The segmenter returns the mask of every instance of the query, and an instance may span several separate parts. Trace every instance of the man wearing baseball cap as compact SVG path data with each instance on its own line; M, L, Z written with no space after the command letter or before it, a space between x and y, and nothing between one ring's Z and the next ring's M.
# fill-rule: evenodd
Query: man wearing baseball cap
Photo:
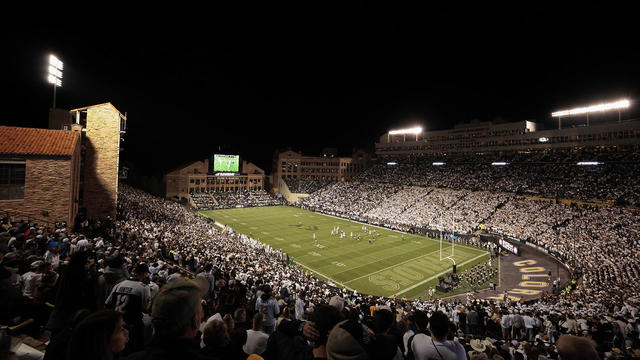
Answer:
M193 280L180 278L169 283L153 298L151 313L154 332L154 336L150 343L143 351L131 355L126 359L147 359L151 360L162 359L204 359L199 353L199 344L195 339L202 321L203 312L202 305L202 297L208 292L209 284L205 278L197 277Z

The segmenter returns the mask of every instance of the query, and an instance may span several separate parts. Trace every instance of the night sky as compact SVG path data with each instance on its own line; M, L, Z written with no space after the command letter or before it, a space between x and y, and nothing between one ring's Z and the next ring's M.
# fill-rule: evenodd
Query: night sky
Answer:
M129 117L122 159L153 175L189 161L203 159L214 153L238 154L269 172L274 149L290 147L311 155L320 154L323 147L336 147L341 154L349 156L355 146L372 152L375 141L388 130L418 124L428 129L447 129L458 123L479 120L533 120L553 128L552 111L625 97L633 101L632 108L622 115L627 118L640 116L637 103L640 74L637 16L633 9L600 7L575 8L469 9L436 9L424 7L399 9L369 8L355 6L329 9L257 9L251 12L215 9L189 15L177 12L173 21L124 13L107 21L86 18L55 25L38 21L3 27L5 70L2 125L47 128L48 108L52 106L53 92L45 77L48 53L54 53L65 63L63 87L57 90L57 107L69 109L110 102Z

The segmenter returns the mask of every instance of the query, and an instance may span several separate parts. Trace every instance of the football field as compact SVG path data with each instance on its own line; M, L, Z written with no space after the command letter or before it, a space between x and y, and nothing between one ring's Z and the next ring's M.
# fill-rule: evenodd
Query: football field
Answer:
M331 281L338 286L356 290L361 293L391 297L395 295L408 298L427 297L428 288L436 285L439 277L451 272L453 261L449 259L440 260L440 240L409 234L320 214L287 206L200 211L202 214L212 218L218 223L229 226L239 233L243 233L286 253L305 270L312 272L322 279ZM489 252L476 248L456 244L454 258L458 272L488 260ZM451 256L451 243L442 242L442 257ZM347 235L343 238L331 232L338 227ZM374 241L370 242L369 230L373 234L378 233Z

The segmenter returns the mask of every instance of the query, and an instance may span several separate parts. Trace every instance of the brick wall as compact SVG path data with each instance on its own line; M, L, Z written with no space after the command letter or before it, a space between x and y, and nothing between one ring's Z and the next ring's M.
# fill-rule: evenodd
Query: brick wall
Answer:
M17 219L33 218L37 222L47 221L51 224L57 221L66 221L69 226L73 226L73 222L75 217L73 193L74 185L77 189L74 173L73 158L33 158L26 160L25 169L25 191L23 200L0 201L0 209L15 214Z
M208 170L209 164L208 158L203 161L197 161L185 166L169 172L164 175L164 179L166 192L165 196L168 198L175 196L182 197L188 197L189 180L189 176L195 173L196 170L198 174L206 174Z
M85 149L83 205L87 210L87 216L94 219L109 216L115 219L117 207L117 199L120 134L120 113L110 104L91 106L87 110L87 114L85 138Z

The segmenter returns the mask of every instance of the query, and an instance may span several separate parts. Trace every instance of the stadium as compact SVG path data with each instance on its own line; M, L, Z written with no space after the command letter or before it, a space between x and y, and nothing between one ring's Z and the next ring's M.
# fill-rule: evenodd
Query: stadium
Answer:
M640 359L640 120L634 97L608 97L597 100L566 100L566 106L550 109L542 120L466 120L435 127L428 119L400 121L389 115L365 131L326 121L335 140L320 130L324 123L296 119L293 124L272 119L263 127L232 118L187 126L189 115L171 123L171 140L161 140L158 134L169 132L158 122L158 131L108 102L79 107L56 108L56 91L62 91L63 61L50 54L47 70L55 94L46 127L0 126L0 359L262 359L517 360ZM145 176L128 161L132 148L146 165L163 170L159 177ZM172 113L154 98L155 114ZM318 153L304 143L313 140L324 145ZM551 103L551 95L537 94L542 100Z

